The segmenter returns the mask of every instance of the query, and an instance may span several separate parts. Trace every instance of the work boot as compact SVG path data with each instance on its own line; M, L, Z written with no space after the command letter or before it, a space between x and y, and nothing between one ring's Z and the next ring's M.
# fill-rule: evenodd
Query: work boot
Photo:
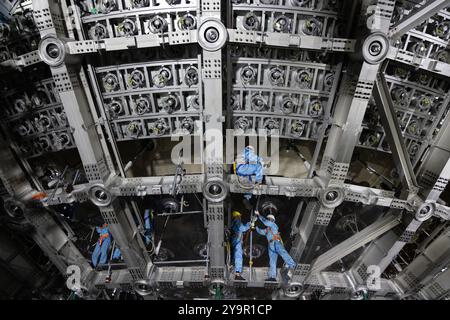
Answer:
M288 268L284 267L280 270L280 274L282 278L283 279L287 281L289 281L288 272Z
M239 275L235 275L235 280L238 281L244 281L247 279L243 278L239 273Z
M282 274L283 279L287 280L285 281L290 281L292 278L293 272L292 268L284 267L286 268L283 268L280 272L281 276Z
M276 282L278 281L274 278L269 278L265 279L265 282Z
M289 268L287 274L287 278L288 276L289 280L291 280L293 275L293 268Z

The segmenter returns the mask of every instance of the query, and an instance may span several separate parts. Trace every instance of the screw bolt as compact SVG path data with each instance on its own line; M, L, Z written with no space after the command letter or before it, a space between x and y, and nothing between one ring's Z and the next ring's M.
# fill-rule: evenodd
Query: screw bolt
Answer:
M59 56L60 52L60 50L56 44L52 43L51 43L47 46L46 51L50 58L56 59Z
M219 37L219 33L217 29L213 27L209 28L205 31L205 37L208 42L213 43L217 41Z
M369 51L372 56L376 56L379 55L382 50L382 46L380 42L378 41L374 41L376 42L371 43L369 47Z

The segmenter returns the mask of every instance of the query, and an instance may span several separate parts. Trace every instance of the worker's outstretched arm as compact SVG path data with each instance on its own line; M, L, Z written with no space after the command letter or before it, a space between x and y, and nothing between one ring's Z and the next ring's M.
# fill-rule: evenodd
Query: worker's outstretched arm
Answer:
M267 235L266 234L265 229L262 229L258 227L254 228L256 229L257 233L263 236Z
M260 215L258 215L258 217L260 220L265 226L273 228L275 224L271 221Z
M249 222L245 224L241 224L240 229L239 231L241 232L245 232L250 229L251 223Z
M257 157L257 162L261 164L262 165L264 165L264 159L262 157L258 156Z

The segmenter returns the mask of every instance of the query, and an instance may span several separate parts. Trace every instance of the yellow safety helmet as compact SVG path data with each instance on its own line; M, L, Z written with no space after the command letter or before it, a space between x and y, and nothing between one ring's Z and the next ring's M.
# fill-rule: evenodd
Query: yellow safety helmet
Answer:
M233 211L232 213L232 217L235 218L239 217L240 218L241 217L241 213L237 211Z

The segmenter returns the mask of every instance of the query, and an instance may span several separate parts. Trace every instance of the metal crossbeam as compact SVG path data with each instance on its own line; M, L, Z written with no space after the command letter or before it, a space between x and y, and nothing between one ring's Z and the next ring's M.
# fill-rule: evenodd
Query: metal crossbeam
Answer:
M115 172L102 130L96 123L97 118L93 100L88 87L84 70L74 65L64 63L64 59L58 63L52 62L50 55L47 59L54 79L69 123L73 130L73 136L88 179L91 183L99 184L95 192L93 190L90 197L99 207L105 221L109 226L112 234L121 251L127 266L134 271L133 276L138 279L144 277L147 271L147 265L150 261L141 237L134 237L138 233L136 224L127 205L122 203L118 200L112 199L105 203L97 202L103 197L108 198L107 191L104 185L108 183ZM40 31L41 38L48 38L45 50L48 54L49 48L57 49L57 55L64 55L63 48L58 46L57 40L50 40L55 38L66 39L62 22L54 17L64 16L58 3L43 0L35 3L33 12L37 25L41 24Z
M222 81L222 76L223 64L221 47L219 50L215 49L203 50L202 59L202 72L203 90L205 91L203 116L205 120L204 129L205 144L203 160L205 164L204 168L205 172L206 184L216 179L224 181L223 164L223 126L224 118L223 114L222 94L223 90ZM223 282L225 275L224 220L224 204L221 200L217 202L207 201L204 207L206 219L208 236L209 272L212 281ZM201 0L202 14L202 18L205 24L209 21L219 21L221 18L222 3L209 0ZM217 37L224 36L218 32ZM205 37L207 37L207 32L205 29ZM204 190L204 192L209 192L209 190Z
M18 70L20 70L24 67L27 67L42 62L40 58L37 50L35 50L19 56L17 58L8 60L1 62L0 61L0 66L4 68L10 68Z
M399 273L395 278L394 282L397 283L405 294L412 294L416 288L420 286L423 287L432 282L434 277L443 269L447 266L450 261L450 247L447 245L450 237L450 228L447 227L437 238L426 247L424 251L408 264L408 266Z
M383 74L379 73L376 80L373 93L380 115L381 121L385 131L387 140L391 148L393 157L399 173L406 183L407 186L410 193L416 194L419 190L409 155L408 154L400 131L400 127L398 123L396 112L394 108L389 89Z
M450 285L449 287L450 279L450 269L446 267L437 273L433 279L426 283L425 287L418 292L417 296L427 300L448 300L450 296Z
M418 180L419 185L429 185L427 193L422 195L426 198L422 207L418 207L416 212L415 217L405 222L405 227L402 234L398 236L391 237L389 241L377 242L373 243L384 251L384 256L376 263L383 272L398 255L403 248L413 237L424 221L428 219L434 214L440 216L437 212L440 205L435 202L448 184L449 177L450 161L450 154L447 152L442 153L438 152L430 152L423 162L420 172L422 172ZM448 144L450 131L443 129L436 143ZM431 172L439 172L435 175L431 175ZM369 259L373 259L367 255L365 256ZM439 147L434 150L441 150ZM422 211L425 207L426 211Z
M448 63L425 57L419 56L418 55L400 48L390 46L387 58L406 65L411 65L419 69L431 72L435 74L447 77L450 77L450 64Z
M156 272L152 274L148 282L151 288L170 288L177 289L197 287L209 287L209 282L206 277L207 273L207 268L203 265L198 265L194 266L162 266L158 268ZM306 280L305 284L330 291L334 288L344 289L350 294L354 289L354 284L346 273L334 272L321 272L313 275ZM112 270L109 282L105 282L105 278L109 275L106 271L97 271L91 277L92 280L90 284L91 291L104 289L125 288L133 286L133 281L127 269L120 270ZM252 281L236 281L230 280L225 283L230 287L237 288L262 288L270 290L283 289L281 282L265 282L267 268L255 267L252 270ZM374 289L376 295L378 293L382 296L388 294L398 294L398 288L391 280L381 278L379 289ZM249 280L249 267L244 267L242 274Z
M316 36L304 36L287 34L283 34L271 32L261 32L232 29L228 29L229 38L229 42L233 43L252 44L259 44L274 47L278 47L313 50L324 50L332 52L354 52L355 48L356 40L352 39L334 38L324 38Z
M403 19L398 22L389 30L388 34L391 39L397 39L410 30L419 25L424 21L431 17L438 12L448 6L450 6L450 0L430 0L432 1L427 1L419 8L414 10L408 15Z
M378 220L369 226L340 243L318 257L312 264L310 270L310 274L319 272L361 247L377 238L400 223L399 217L392 214L390 214Z
M66 230L64 230L57 224L52 216L42 207L33 208L30 204L33 196L39 192L28 181L11 151L8 147L8 143L0 137L0 154L2 161L2 165L0 168L0 180L9 192L9 197L4 198L5 203L12 203L23 211L24 219L34 228L34 232L30 233L33 239L63 275L66 275L68 265L76 265L80 267L81 274L83 279L93 270L87 261L82 255L67 234L74 234L69 226L65 225Z
M23 0L5 0L0 3L0 19L2 16L6 19L11 19L12 16Z
M142 219L134 202L131 207L119 198L172 194L174 176L127 178L111 125L123 119L110 120L102 98L121 97L125 91L103 94L96 80L97 72L133 68L132 65L95 68L89 65L90 86L77 57L101 52L198 43L202 50L197 59L183 59L189 63L195 63L200 73L198 87L190 88L204 98L197 113L202 145L203 168L200 174L185 175L177 190L179 194L211 192L206 186L212 181L224 182L223 186L231 193L249 193L238 184L234 175L226 176L223 171L223 72L222 49L210 49L203 39L202 24L221 20L221 2L212 0L205 0L173 7L164 3L159 8L127 8L131 4L119 2L117 11L80 18L78 11L74 13L75 26L69 21L67 4L54 1L35 1L35 17L42 37L55 36L62 40L66 55L61 64L50 67L88 178L89 183L77 186L68 194L61 188L46 191L53 196L42 203L48 205L92 200L91 187L100 186L112 200L106 205L96 203L124 257L126 269L112 271L111 282L104 282L110 275L106 272L94 272L61 228L46 235L46 230L58 226L46 210L34 212L31 220L37 231L34 238L62 273L69 263L81 264L90 274L90 282L85 282L93 291L108 288L132 289L136 280L144 279L154 287L166 288L205 287L214 284L272 289L285 289L280 281L271 284L264 281L268 268L244 268L243 276L251 281L231 281L225 264L224 231L224 202L205 197L203 214L208 235L206 266L176 267L154 266L149 258L135 221ZM266 184L253 191L254 196L266 195L309 198L300 226L295 227L304 205L299 205L292 231L295 236L291 252L294 259L303 263L309 271L301 275L295 270L293 282L330 289L337 287L354 292L355 285L363 283L367 265L376 264L384 270L398 254L422 224L420 207L430 205L433 215L445 219L450 219L450 208L437 203L450 178L450 155L448 115L431 147L421 158L417 181L403 141L386 80L380 71L381 61L373 62L363 54L364 62L359 58L334 69L324 63L310 62L289 62L276 58L237 58L228 60L229 86L226 91L243 90L251 91L266 89L261 81L256 85L232 84L234 65L258 65L258 80L266 76L265 66L272 64L290 70L312 68L316 83L328 71L334 71L335 78L330 92L323 87L296 91L281 86L272 92L329 98L323 116L309 122L306 115L281 116L277 111L260 113L235 110L228 112L230 124L234 116L253 117L253 122L262 122L264 118L279 116L285 124L295 119L307 122L308 130L315 125L322 123L308 179L292 179L266 175ZM308 8L283 8L296 19L315 15L332 20L319 36L300 35L299 26L287 32L255 31L242 30L230 23L223 35L229 43L265 45L278 52L276 48L355 53L367 38L380 33L394 39L448 5L450 1L430 1L388 30L395 1L387 0L377 1L363 0L361 9L363 28L357 30L362 39L333 38L327 30L333 29L337 14L316 12ZM383 124L398 168L403 174L412 197L397 199L392 192L345 183L354 150L359 142L364 117L372 92L377 102ZM403 210L403 233L399 236L391 229L401 222L395 215L388 215L316 258L320 243L337 206L346 201ZM197 30L189 30L148 34L140 24L135 34L127 36L117 35L115 23L124 16L140 22L150 14L177 15L184 12L194 12ZM419 57L402 49L390 48L386 58L398 61L445 76L450 76L449 65L432 59ZM12 196L23 198L35 191L26 181L20 168L5 166L11 173L0 172L3 183ZM324 268L372 241L348 273L323 272ZM42 62L37 50L0 64L17 69ZM104 39L87 40L86 30L101 21L108 31ZM312 176L329 123L331 127L318 176ZM229 7L229 14L250 10L251 6L237 4ZM396 285L383 278L383 292L396 291ZM156 113L139 117L142 121L162 116ZM428 291L422 295L430 297L430 283L422 281ZM267 12L272 6L259 5L260 12ZM418 182L421 188L422 199L417 196ZM189 116L187 112L168 117ZM288 86L290 77L286 77L283 85ZM282 138L291 138L288 131ZM334 105L333 120L329 119ZM142 94L144 90L128 94ZM448 94L443 104L450 99ZM412 220L411 212L417 216Z
M333 116L333 123L328 138L318 175L327 181L327 188L323 192L320 202L314 202L307 207L308 211L305 213L299 229L299 233L294 241L294 245L291 251L297 260L309 264L314 257L319 241L323 236L324 232L334 213L334 208L340 204L343 200L339 194L347 175L354 149L359 140L363 118L368 104L380 65L381 61L371 61L367 59L361 63L355 63L347 67L347 73L342 77L339 96ZM393 1L377 1L376 5L370 5L370 1L364 1L361 9L363 15L370 14L365 24L371 33L375 31L382 33L387 32L394 5ZM327 202L327 197L331 197L331 204ZM356 86L354 83L356 78Z
M444 189L449 180L447 167L445 168L447 162L450 157L450 115L447 114L437 135L431 144L420 165L417 171L418 178L421 189L421 193L424 197L428 197L436 202ZM445 102L448 103L450 99L450 95L448 92ZM436 192L432 190L436 187Z

